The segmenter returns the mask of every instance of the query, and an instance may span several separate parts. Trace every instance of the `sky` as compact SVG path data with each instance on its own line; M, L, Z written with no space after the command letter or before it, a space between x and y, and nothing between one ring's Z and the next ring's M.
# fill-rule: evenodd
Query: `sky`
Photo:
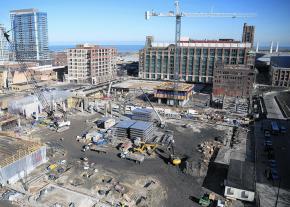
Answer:
M35 8L47 13L48 19L49 45L60 45L82 43L86 42L104 44L143 44L147 35L153 35L156 41L165 42L174 41L175 27L175 18L154 17L149 20L145 20L145 11L154 9L157 12L166 12L174 10L174 0L0 0L0 24L4 24L8 30L10 26L9 11L14 9ZM182 23L181 36L193 39L209 39L228 38L241 39L243 23L246 22L250 25L256 26L256 31L255 42L259 41L260 45L266 46L270 45L270 41L279 42L281 46L290 46L290 0L180 0L180 4L182 12L227 12L250 13L256 13L256 18L193 18L187 17L182 19Z

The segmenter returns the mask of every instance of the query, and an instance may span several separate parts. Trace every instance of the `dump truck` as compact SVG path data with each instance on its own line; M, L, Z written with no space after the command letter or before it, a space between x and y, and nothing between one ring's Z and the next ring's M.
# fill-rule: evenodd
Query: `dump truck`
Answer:
M134 153L127 151L128 152L123 152L119 154L120 158L131 160L137 162L135 163L139 163L139 164L143 162L145 158L145 156L141 154L135 153Z

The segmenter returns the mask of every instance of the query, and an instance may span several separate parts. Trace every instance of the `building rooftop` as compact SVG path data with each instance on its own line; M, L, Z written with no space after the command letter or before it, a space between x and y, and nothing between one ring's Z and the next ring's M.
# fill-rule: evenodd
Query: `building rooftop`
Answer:
M223 40L195 40L181 41L180 43L180 47L203 47L222 48L246 48L250 49L251 47L251 43L245 43L238 41L232 41L225 39ZM166 48L170 46L174 47L175 43L171 42L153 42L152 45L153 48Z
M253 163L250 162L237 160L231 159L230 162L227 178L226 182L226 186L229 186L234 188L246 190L251 191L255 191L254 180L254 167Z
M227 39L211 40L197 40L189 39L187 40L182 40L179 42L183 43L187 43L185 42L190 43L239 43L241 42L233 39Z
M25 9L15 10L10 11L10 14L24 14L37 12L40 10L33 8L29 9Z
M279 107L281 110L281 111L285 118L290 119L290 91L285 91L287 92L282 92L278 93L275 97L276 102L277 102Z
M1 168L10 164L14 162L39 149L41 146L40 144L29 141L24 140L17 138L11 137L6 135L2 135L6 133L0 133L0 158L1 156L0 164L0 168Z
M125 121L121 121L114 126L117 128L125 128L126 129L130 127L134 124L136 123L136 121L130 120L123 120Z
M275 67L284 68L289 68L290 70L290 56L272 56L270 60L271 61L271 65Z
M120 83L114 84L113 83L112 88L117 89L125 89L136 90L140 90L140 88L141 86L143 90L146 90L153 91L155 87L156 87L162 83L161 81L154 81L136 80L125 80L127 81L123 81Z
M155 90L167 90L171 91L174 90L174 82L165 82L155 87ZM185 83L178 83L177 89L175 90L180 91L189 91L193 89L194 85Z
M144 131L151 127L152 127L152 122L136 121L131 127L130 125L130 129L133 129L140 130Z
M90 44L79 44L74 48L69 48L68 51L76 49L114 49L116 48L110 47L103 47L98 45Z

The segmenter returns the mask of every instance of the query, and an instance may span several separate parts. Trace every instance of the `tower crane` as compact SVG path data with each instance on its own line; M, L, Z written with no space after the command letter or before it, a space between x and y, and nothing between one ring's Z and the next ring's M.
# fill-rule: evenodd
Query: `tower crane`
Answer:
M7 31L8 32L3 31L3 34L7 41L10 50L15 52L16 61L20 67L20 71L21 73L22 71L25 76L28 83L30 82L33 86L32 89L33 93L38 99L42 105L43 109L47 113L47 117L52 120L57 131L58 129L62 127L70 125L70 121L67 121L67 117L66 112L62 108L57 105L58 110L62 113L62 121L56 120L55 113L52 106L51 107L47 100L43 93L42 93L33 73L29 70L27 65L23 59L19 51L16 50L15 45L11 42L9 32L13 30L12 28L11 30Z
M181 26L181 21L182 17L198 17L202 18L206 17L221 18L242 18L253 17L257 16L253 13L227 13L199 12L192 13L182 12L180 9L180 5L178 0L176 0L175 3L175 13L174 11L170 11L167 13L158 13L152 10L153 11L146 11L145 14L145 19L148 20L152 17L174 17L176 18L175 31L175 58L174 63L175 61L174 70L174 96L175 98L177 96L178 80L179 82L180 72L179 68L180 64L180 48ZM178 104L176 100L175 101L175 105L177 105Z

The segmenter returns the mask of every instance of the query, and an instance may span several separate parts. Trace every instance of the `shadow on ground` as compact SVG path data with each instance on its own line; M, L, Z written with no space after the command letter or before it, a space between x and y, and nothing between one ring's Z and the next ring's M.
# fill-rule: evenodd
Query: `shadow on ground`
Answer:
M205 178L202 187L203 187L219 195L223 196L224 194L224 187L223 185L224 181L226 178L227 177L228 165L212 162L210 162L209 165L206 177Z

